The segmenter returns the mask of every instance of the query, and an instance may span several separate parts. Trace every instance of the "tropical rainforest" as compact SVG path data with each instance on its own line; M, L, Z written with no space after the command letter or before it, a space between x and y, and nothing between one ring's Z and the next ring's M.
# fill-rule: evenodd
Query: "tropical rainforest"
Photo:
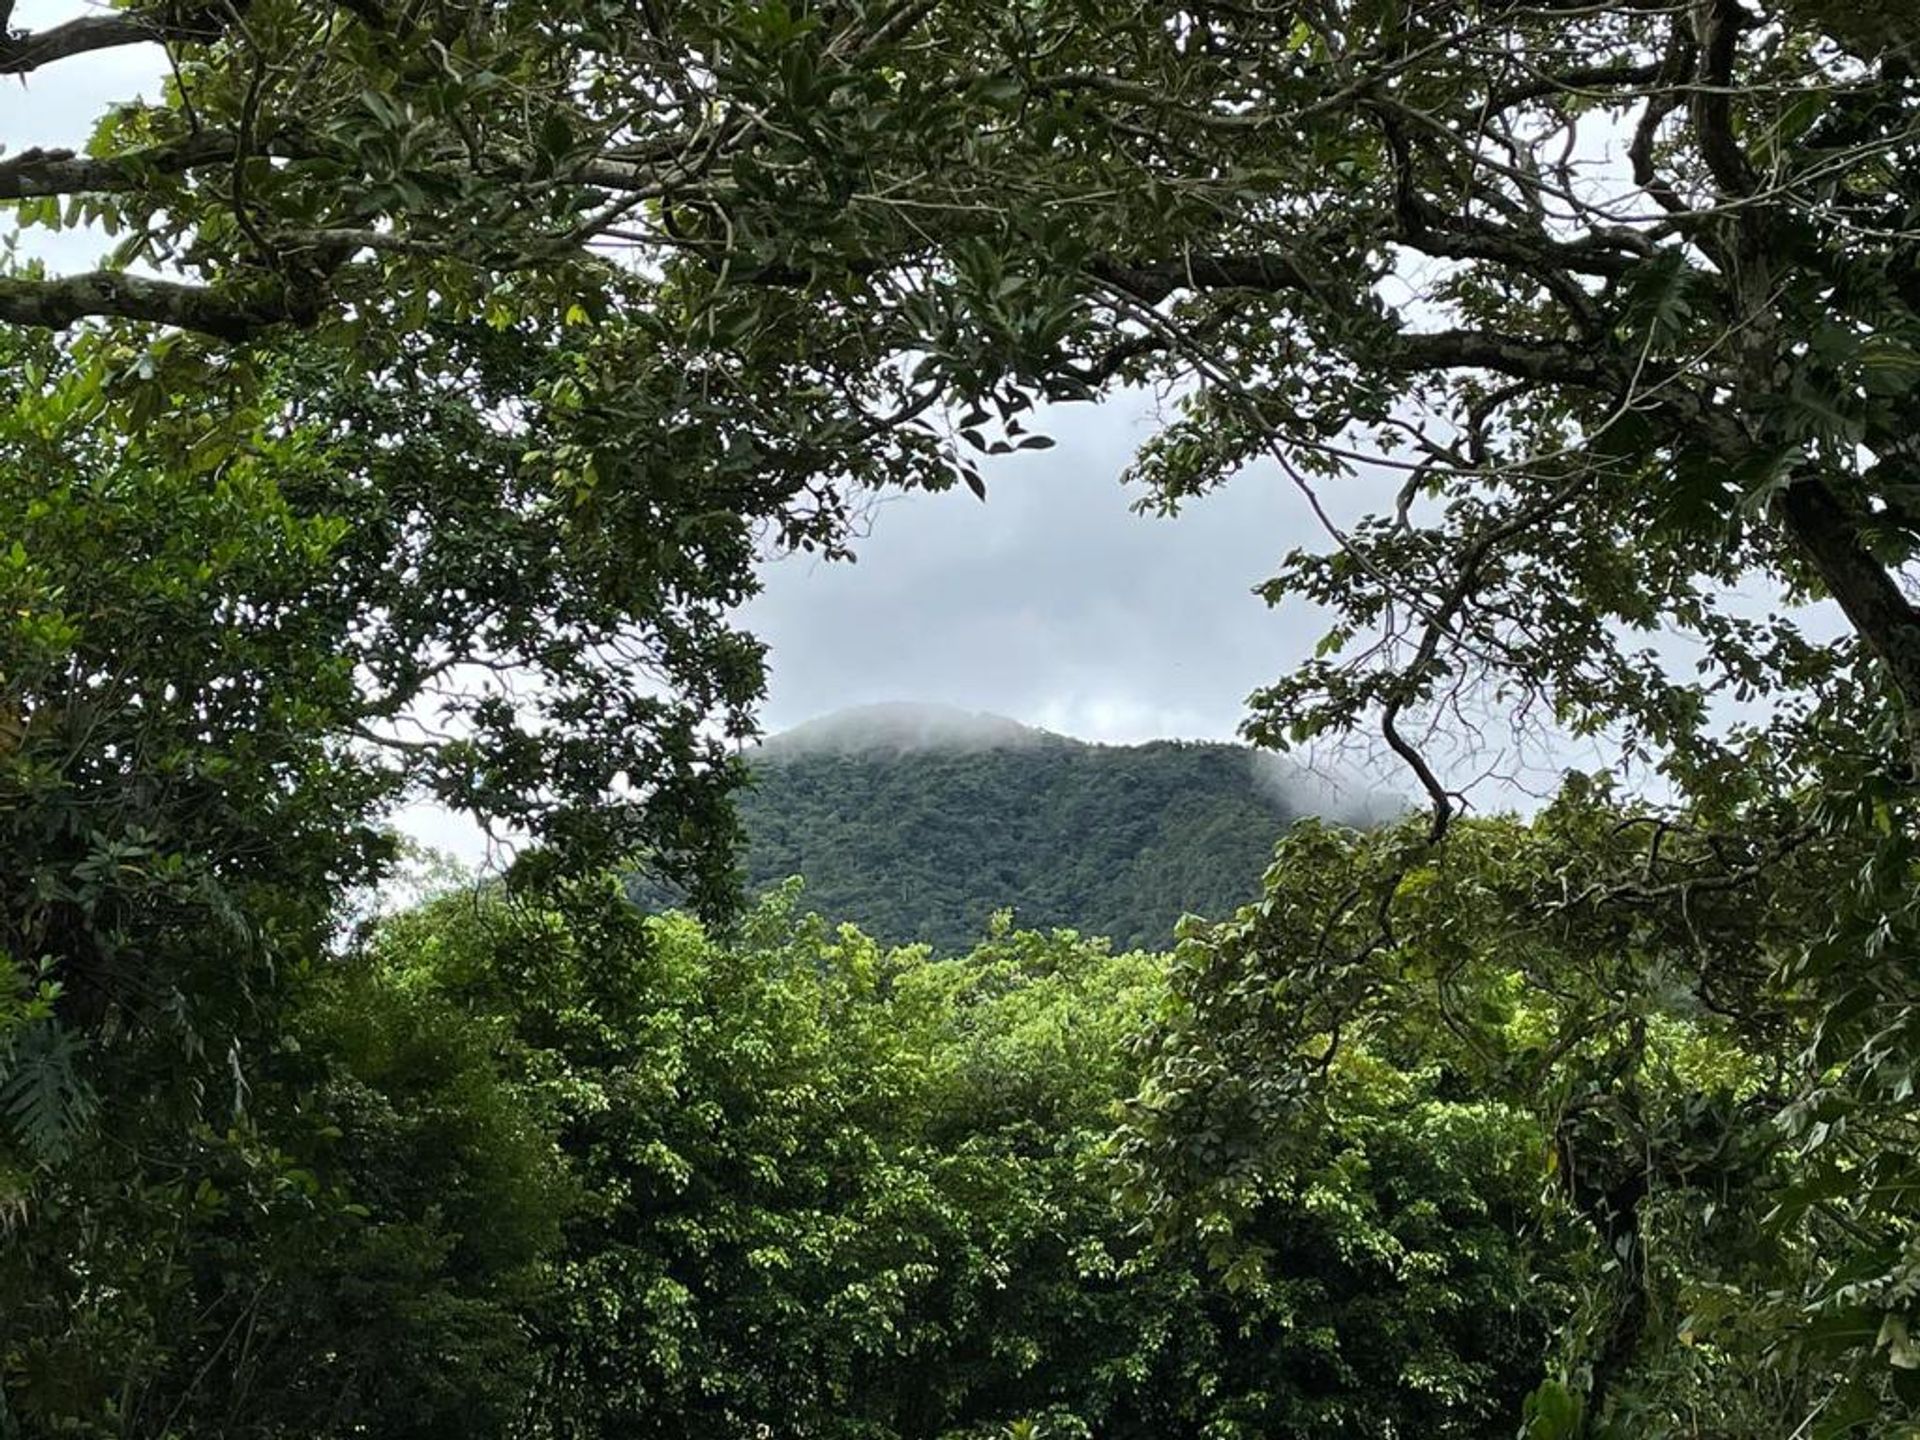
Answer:
M45 20L0 0L0 75L112 92L122 51L157 59L153 97L118 96L72 146L0 153L12 228L0 295L0 1437L1107 1437L1832 1437L1920 1435L1920 604L1920 26L1910 5L1810 0L1124 0L131 0ZM1321 527L1258 591L1319 645L1247 699L1248 742L1369 753L1416 809L1392 823L1287 825L1255 894L1147 951L996 921L965 948L872 940L788 887L745 901L738 810L767 658L738 615L768 554L850 555L876 496L965 486L993 504L997 456L1047 448L1057 408L1147 394L1158 404L1126 477L1139 508L1168 514L1259 469ZM510 868L396 912L398 808L428 800L513 840ZM1495 814L1480 785L1546 757L1558 774L1523 815ZM635 904L635 875L676 887L686 914ZM1107 835L1071 835L1090 867L1133 863Z
M1257 896L1275 841L1309 798L1326 799L1257 766L1255 752L1233 745L1164 741L1135 746L1092 745L1005 722L990 738L859 744L863 711L853 709L773 737L752 756L751 778L734 804L745 836L740 869L749 894L762 893L795 876L804 879L806 906L858 926L883 944L923 942L943 956L971 949L996 911L1011 909L1022 928L1074 930L1111 939L1119 948L1168 949L1185 914L1224 916ZM681 896L639 875L635 898L653 908L671 908Z

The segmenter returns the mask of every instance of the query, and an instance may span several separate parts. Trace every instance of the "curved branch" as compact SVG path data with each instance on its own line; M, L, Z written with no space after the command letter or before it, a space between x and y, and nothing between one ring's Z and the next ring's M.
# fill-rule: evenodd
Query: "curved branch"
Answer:
M212 3L195 5L171 4L140 11L127 11L79 17L39 32L7 36L0 44L0 74L25 74L58 61L94 51L168 41L210 41L219 38L239 12L244 9L248 0L216 0Z
M1518 379L1566 383L1617 394L1625 388L1623 373L1598 349L1567 342L1462 329L1444 331L1403 333L1393 337L1382 358L1396 370L1481 369Z
M1802 477L1790 482L1779 494L1775 507L1783 528L1810 563L1854 629L1883 664L1903 702L1911 727L1920 723L1920 612L1906 597L1893 575L1867 548L1854 521L1833 491L1817 477Z
M1734 61L1740 33L1749 21L1736 0L1707 0L1696 8L1697 39L1701 50L1701 84L1693 92L1691 104L1701 154L1717 182L1729 195L1744 196L1752 193L1755 178L1747 156L1733 132L1732 106Z
M1670 35L1668 47L1659 67L1658 88L1648 99L1627 151L1635 183L1671 214L1682 215L1690 213L1690 207L1680 198L1671 181L1659 174L1655 162L1655 147L1660 125L1682 104L1678 86L1691 75L1697 58L1697 51L1688 32L1676 22Z

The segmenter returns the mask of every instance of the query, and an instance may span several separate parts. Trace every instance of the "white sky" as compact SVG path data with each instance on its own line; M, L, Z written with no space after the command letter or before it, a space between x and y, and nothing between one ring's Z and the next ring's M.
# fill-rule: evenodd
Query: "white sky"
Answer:
M1306 655L1321 628L1307 609L1273 612L1251 593L1293 545L1312 539L1305 503L1270 466L1255 469L1170 519L1133 514L1119 475L1152 422L1145 399L1126 396L1099 406L1055 406L1038 420L1059 445L985 465L986 503L966 491L890 496L879 502L853 565L792 556L765 567L766 593L747 607L746 623L770 643L772 680L765 720L776 730L844 705L896 699L935 701L994 712L1082 738L1121 743L1157 737L1230 738L1243 715L1244 697Z

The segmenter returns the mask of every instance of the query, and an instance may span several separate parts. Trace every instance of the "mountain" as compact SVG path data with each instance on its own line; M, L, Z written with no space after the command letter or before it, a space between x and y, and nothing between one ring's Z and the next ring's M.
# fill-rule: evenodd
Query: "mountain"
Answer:
M762 889L797 873L806 879L805 904L834 920L851 920L886 942L927 941L943 952L961 950L980 937L992 912L1011 907L1023 927L1063 926L1110 937L1121 947L1165 947L1182 913L1222 916L1254 896L1278 835L1302 812L1327 809L1327 798L1256 752L1230 744L1164 741L1132 746L1097 745L1027 727L1005 718L931 706L884 705L842 712L771 738L751 756L756 783L738 801L749 844L743 861L750 889Z
M760 748L761 757L780 758L820 754L863 755L938 752L968 752L995 749L1027 749L1054 743L1077 743L1001 716L934 704L894 702L849 708L803 724L769 738Z

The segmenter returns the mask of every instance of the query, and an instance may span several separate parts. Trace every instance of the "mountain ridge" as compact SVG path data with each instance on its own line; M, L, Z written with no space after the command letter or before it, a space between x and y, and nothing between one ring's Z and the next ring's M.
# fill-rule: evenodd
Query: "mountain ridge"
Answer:
M1098 744L958 707L896 702L841 710L784 731L745 753L754 778L736 802L748 841L741 865L749 891L762 891L797 874L807 882L802 904L833 921L852 921L886 943L926 942L942 954L965 950L980 938L996 910L1011 908L1019 925L1103 935L1125 948L1166 948L1183 913L1221 918L1255 897L1277 839L1301 815L1339 810L1341 797L1280 758L1221 741L1157 740L1134 745Z
M799 754L826 753L855 754L882 751L913 753L932 751L1024 748L1052 743L1089 743L1024 724L1002 715L942 704L895 701L847 707L813 719L767 737L755 752L763 758L779 758Z

